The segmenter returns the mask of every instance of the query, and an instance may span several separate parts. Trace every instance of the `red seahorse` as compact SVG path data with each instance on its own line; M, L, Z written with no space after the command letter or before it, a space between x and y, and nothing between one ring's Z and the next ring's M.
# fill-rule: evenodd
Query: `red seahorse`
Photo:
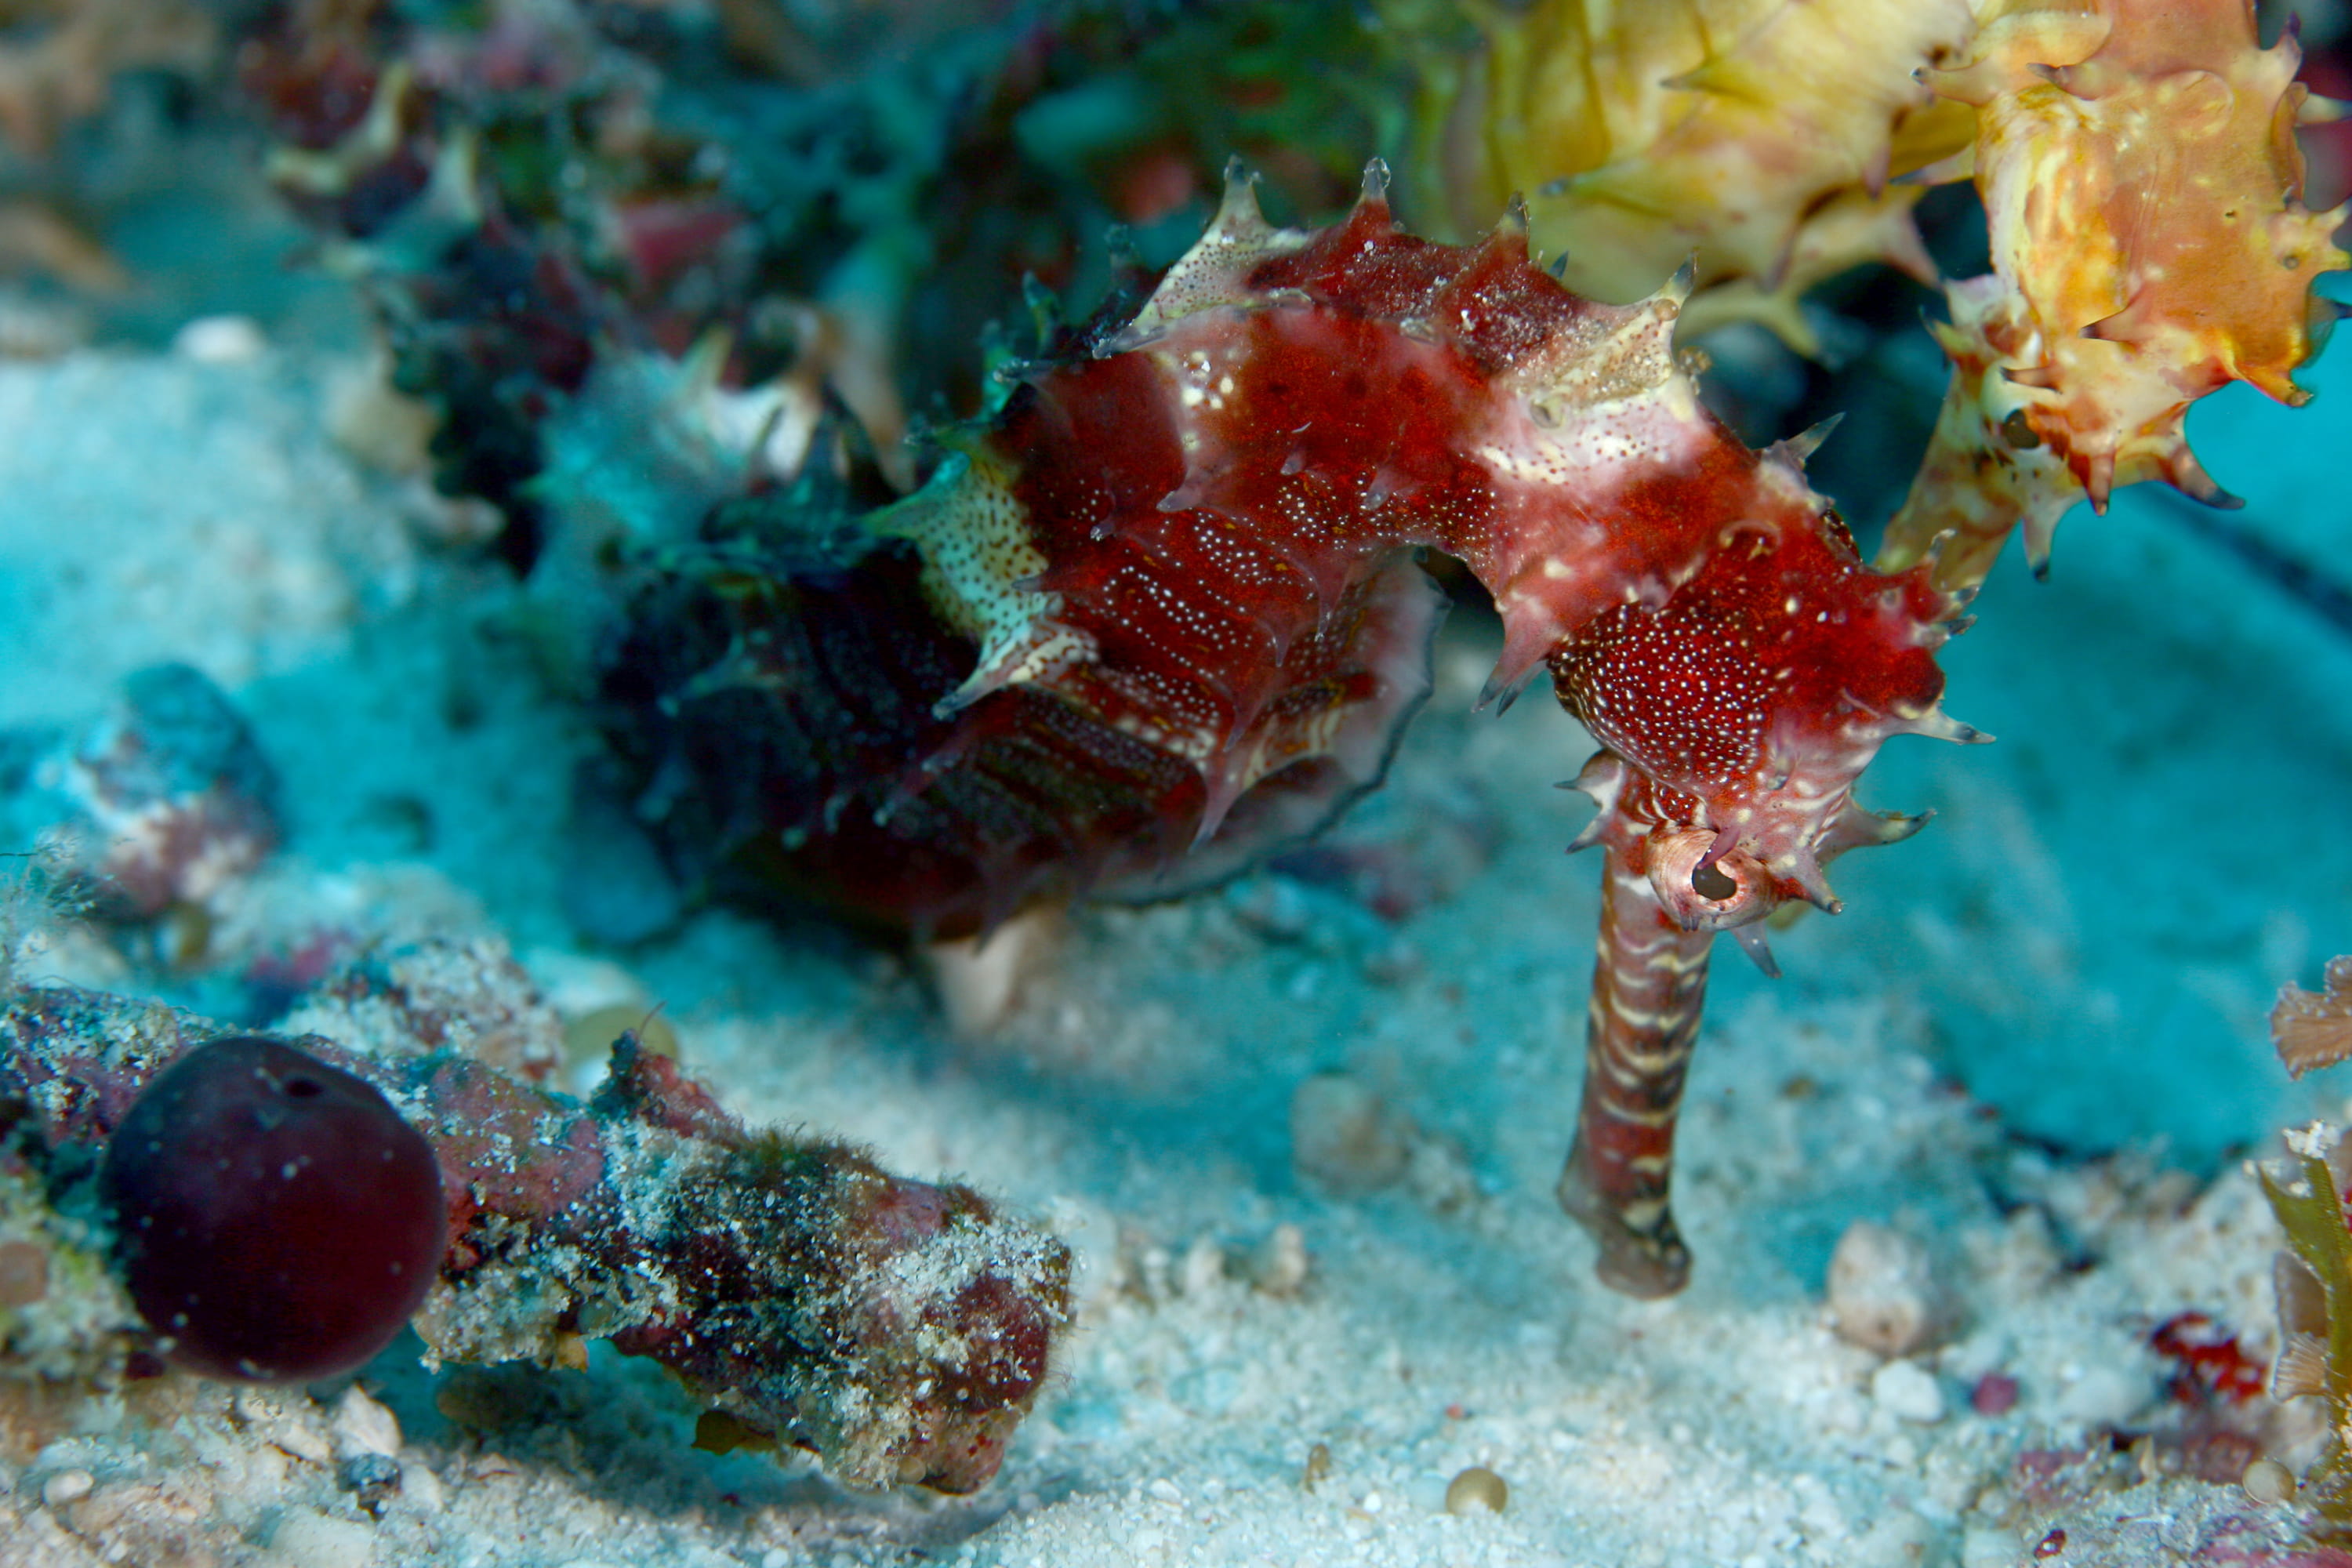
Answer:
M1427 549L1461 560L1495 598L1507 635L1489 700L1548 666L1559 700L1604 746L1576 783L1601 808L1582 839L1608 860L1583 1106L1559 1196L1599 1241L1601 1278L1639 1296L1679 1289L1689 1264L1666 1204L1671 1140L1715 932L1740 933L1790 898L1836 908L1821 865L1845 848L1904 837L1917 822L1861 810L1851 786L1888 734L1973 735L1940 712L1936 650L1960 603L1919 568L1887 576L1864 567L1841 519L1802 479L1801 445L1751 452L1705 409L1671 340L1686 278L1629 307L1584 300L1530 263L1521 214L1475 247L1437 245L1394 226L1377 163L1351 215L1319 233L1271 228L1239 176L1207 233L1137 308L1112 309L1031 365L996 415L946 437L954 452L926 489L865 522L858 550L776 549L750 565L737 548L642 612L612 695L659 721L633 742L660 799L785 882L868 917L939 937L981 931L1026 905L1099 891L1157 895L1228 870L1316 826L1378 778L1397 733L1428 689L1428 641L1444 603L1415 559Z

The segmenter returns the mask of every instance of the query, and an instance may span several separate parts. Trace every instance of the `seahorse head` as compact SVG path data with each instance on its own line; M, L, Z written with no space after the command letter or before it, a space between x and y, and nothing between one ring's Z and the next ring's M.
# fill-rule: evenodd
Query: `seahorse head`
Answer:
M1686 930L1728 930L1757 921L1790 898L1838 908L1821 868L1843 849L1906 836L1922 819L1879 816L1854 805L1852 786L1887 736L1908 731L1963 742L1984 737L1941 713L1942 676L1933 653L1950 634L1959 598L1933 587L1926 566L1884 576L1863 566L1843 525L1826 507L1770 526L1747 521L1727 526L1695 573L1658 603L1632 598L1566 637L1549 659L1557 697L1607 749L1578 783L1603 809L1584 840L1639 850L1664 910Z

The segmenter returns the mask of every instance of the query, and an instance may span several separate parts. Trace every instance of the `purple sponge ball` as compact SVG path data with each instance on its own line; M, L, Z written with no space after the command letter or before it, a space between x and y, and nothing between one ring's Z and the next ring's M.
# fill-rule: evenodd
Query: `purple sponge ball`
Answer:
M438 1162L430 1144L367 1082L279 1041L240 1036L197 1047L154 1078L132 1104L110 1142L100 1172L101 1193L114 1212L121 1263L132 1299L174 1363L205 1375L248 1382L304 1382L354 1369L381 1350L404 1325L433 1281L446 1247L447 1221Z

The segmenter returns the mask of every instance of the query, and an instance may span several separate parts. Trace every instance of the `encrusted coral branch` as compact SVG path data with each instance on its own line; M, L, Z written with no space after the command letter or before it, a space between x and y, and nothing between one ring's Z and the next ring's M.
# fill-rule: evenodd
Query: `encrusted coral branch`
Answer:
M1069 1254L1062 1245L1004 1217L970 1188L901 1180L843 1144L744 1129L670 1061L620 1040L605 1083L588 1105L523 1084L479 1060L446 1052L388 1057L355 1052L310 1036L290 1042L310 1058L372 1083L425 1137L440 1163L451 1242L415 1325L436 1358L465 1362L574 1363L583 1338L659 1361L711 1406L813 1451L844 1481L866 1488L911 1483L965 1492L986 1482L1038 1392L1068 1305ZM66 987L16 992L0 1018L0 1163L32 1169L65 1200L154 1077L194 1048L238 1032L169 1009ZM84 1350L94 1370L146 1339L123 1321Z
M1964 61L1928 78L1941 95L1977 108L1977 139L1958 167L1971 167L1990 223L1995 273L1949 287L1950 322L1936 331L1955 366L1949 391L1912 495L1889 530L1878 563L1890 571L1926 558L1945 533L1936 578L1948 588L1979 583L2011 530L2022 521L2028 563L2043 571L2057 521L2078 500L2103 511L2116 486L2159 479L2211 505L2235 505L2189 453L2182 426L2189 404L2236 380L2291 405L2308 400L2290 374L2312 356L2336 310L2311 289L2317 276L2352 263L2329 239L2345 212L2310 213L2301 204L2305 166L2294 130L2315 110L2294 76L2300 54L2292 36L2259 49L2249 0L2102 1L2081 6L1996 5Z

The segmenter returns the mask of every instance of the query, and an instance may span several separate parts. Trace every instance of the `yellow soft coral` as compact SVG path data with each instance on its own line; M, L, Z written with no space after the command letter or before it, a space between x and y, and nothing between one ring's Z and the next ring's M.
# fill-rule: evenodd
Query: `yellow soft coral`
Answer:
M1912 73L1958 56L1974 27L1968 0L1539 0L1524 7L1475 6L1485 47L1467 62L1426 61L1416 211L1450 213L1459 233L1480 231L1513 192L1527 192L1533 245L1565 258L1564 281L1584 295L1621 303L1643 297L1696 251L1700 290L1685 308L1685 332L1736 319L1759 319L1802 351L1814 346L1797 303L1806 289L1834 273L1868 261L1886 261L1932 283L1936 279L1911 218L1919 189L1886 182L1964 148L1974 128L1966 106L1937 100ZM1395 22L1412 0L1385 0Z
M1990 224L1994 274L1950 288L1951 323L1937 334L1956 365L1950 389L1914 491L1890 529L1880 568L1910 564L1948 531L1937 573L1948 588L1979 583L2012 527L2023 521L2029 560L2041 570L2058 519L2079 499L2102 510L2114 486L2158 478L2207 502L2231 504L2188 449L2181 425L2190 402L2239 379L2291 405L2307 400L2290 373L2311 357L2332 308L2311 292L2316 275L2348 265L2329 237L2343 212L2313 215L2301 205L2304 163L2293 132L2307 108L2293 38L2260 49L2247 0L2012 0L1986 19L1967 63L1929 78L1937 91L1978 110L1972 168Z

